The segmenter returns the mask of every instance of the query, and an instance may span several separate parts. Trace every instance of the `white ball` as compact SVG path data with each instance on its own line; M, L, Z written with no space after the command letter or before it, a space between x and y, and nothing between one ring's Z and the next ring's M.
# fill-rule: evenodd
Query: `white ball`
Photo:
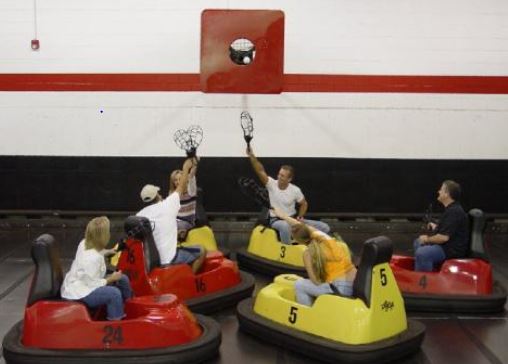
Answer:
M251 62L251 58L247 56L246 55L243 59L243 63L246 64L250 64Z

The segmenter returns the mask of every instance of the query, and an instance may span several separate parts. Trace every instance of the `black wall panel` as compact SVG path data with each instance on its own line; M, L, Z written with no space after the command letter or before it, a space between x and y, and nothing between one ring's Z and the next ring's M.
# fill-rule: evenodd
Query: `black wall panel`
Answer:
M295 183L301 187L309 203L311 212L355 212L378 213L382 212L409 213L422 211L434 200L442 179L454 179L463 185L463 203L466 208L479 207L490 213L508 213L508 160L417 160L361 159L277 158L259 158L269 174L275 178L279 167L283 163L293 164L296 170ZM167 194L169 173L182 165L183 158L101 157L58 157L2 156L0 160L0 209L87 210L130 211L142 208L138 193L145 183L159 184ZM245 198L239 191L236 181L241 176L255 177L247 158L202 158L198 173L198 185L204 189L205 209L215 212L233 212L256 211L257 207Z

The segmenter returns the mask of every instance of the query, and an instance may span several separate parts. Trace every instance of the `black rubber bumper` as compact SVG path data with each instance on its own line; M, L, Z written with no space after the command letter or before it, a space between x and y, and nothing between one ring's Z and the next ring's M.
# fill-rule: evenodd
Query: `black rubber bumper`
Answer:
M255 286L255 278L250 274L246 272L240 271L241 280L239 284L233 287L203 296L184 301L191 311L196 313L207 314L220 310L226 307L234 305L243 299L251 296Z
M19 322L8 332L3 341L3 354L7 364L88 364L92 363L111 364L157 364L170 363L174 364L185 363L199 363L217 356L221 340L221 327L214 319L199 315L195 315L204 331L201 337L191 343L158 349L134 350L54 350L31 348L24 347L21 343L21 339L23 327L23 321Z
M507 294L506 289L497 282L495 282L493 288L493 293L490 295L440 295L403 293L406 310L410 311L425 312L436 312L465 313L471 314L478 313L493 313L503 311L507 298Z
M281 263L257 256L246 251L246 249L240 249L236 254L236 258L240 266L241 267L247 270L257 272L266 276L273 277L282 274L290 273L291 274L296 274L303 277L307 277L307 273L305 269L306 268Z
M237 315L239 320L240 328L244 331L270 343L295 351L307 356L331 363L382 363L389 362L414 353L419 350L425 334L425 326L418 321L408 320L408 329L401 334L389 339L366 345L351 345L340 343L310 334L305 333L277 323L262 317L253 311L253 298L241 301L237 307Z

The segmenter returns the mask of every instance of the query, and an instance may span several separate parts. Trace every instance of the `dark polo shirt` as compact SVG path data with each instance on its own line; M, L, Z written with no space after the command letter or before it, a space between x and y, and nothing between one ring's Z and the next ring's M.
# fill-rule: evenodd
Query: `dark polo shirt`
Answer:
M466 258L469 252L469 223L467 215L460 204L456 201L446 207L444 212L438 224L436 231L437 234L441 234L449 236L449 240L444 244L442 244L447 259L454 258Z

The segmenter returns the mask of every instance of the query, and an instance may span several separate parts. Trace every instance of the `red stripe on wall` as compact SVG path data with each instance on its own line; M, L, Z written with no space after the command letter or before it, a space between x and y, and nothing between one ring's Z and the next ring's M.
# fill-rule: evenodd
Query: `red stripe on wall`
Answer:
M199 74L0 74L0 90L3 91L200 91L200 78Z
M335 75L285 74L284 79L283 92L360 92L389 93L393 92L408 93L463 93L486 94L508 94L508 76L400 76L378 75ZM200 91L200 74L0 74L0 91L182 91Z

